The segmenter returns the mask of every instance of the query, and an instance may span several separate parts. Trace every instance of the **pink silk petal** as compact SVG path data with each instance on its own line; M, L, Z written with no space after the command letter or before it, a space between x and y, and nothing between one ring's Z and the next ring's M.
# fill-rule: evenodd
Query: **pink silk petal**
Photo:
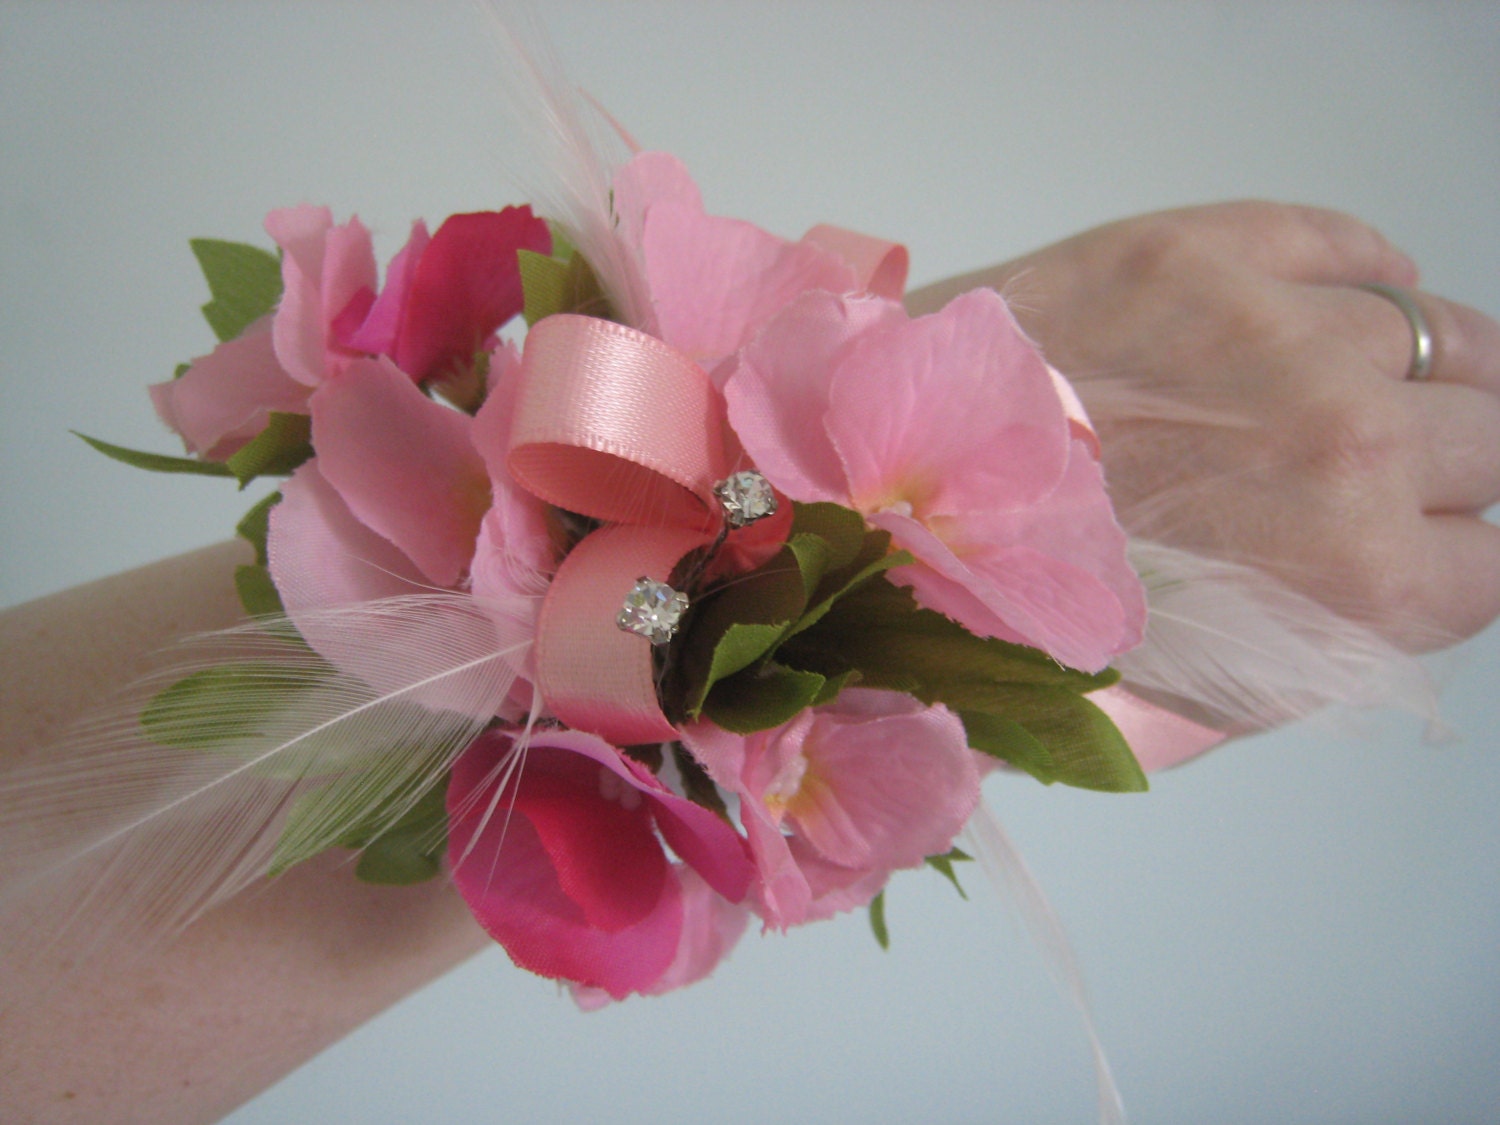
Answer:
M388 268L385 285L358 329L341 342L351 350L372 355L389 355L394 352L397 335L416 265L431 239L424 222L414 221L407 243L392 260Z
M684 907L682 934L674 960L667 970L646 992L653 995L660 995L695 982L708 976L734 947L747 927L749 912L745 906L728 901L710 886L691 868L679 867L674 869L680 881Z
M181 377L149 387L153 402L161 419L183 438L188 450L208 460L223 461L263 430L271 412L307 413L308 387L288 376L277 360L272 345L271 319L266 317L248 327L240 337L219 345L211 354L198 358Z
M327 323L323 310L321 281L326 234L334 226L329 208L304 206L272 211L265 220L265 228L283 252L282 267L283 292L274 317L273 333L275 352L283 367L295 380L315 387L323 378Z
M920 864L927 856L944 852L978 804L980 779L960 720L945 708L914 706L906 713L894 713L874 718L839 715L837 705L818 713L819 736L812 741L802 791L786 808L797 835L829 862L887 872Z
M1051 491L1067 465L1069 437L1065 414L1042 358L1020 332L1003 300L990 290L962 294L936 314L909 320L894 318L862 334L834 369L829 396L828 432L846 468L853 506L867 513L903 500L913 506L919 519L1032 505Z
M894 318L906 319L897 305L880 299L843 298L829 293L809 293L796 300L746 347L723 384L730 426L752 461L773 485L795 500L849 503L849 489L844 466L828 436L829 374L859 335Z
M540 735L526 753L518 784L499 789L511 740L501 734L482 735L456 762L449 788L449 856L453 880L475 917L523 969L603 990L616 999L650 988L672 964L679 948L683 921L681 890L652 834L650 817L640 805L633 813L602 795L598 765L578 760L564 747L548 747L548 735Z
M838 255L855 270L856 289L895 301L901 300L904 293L909 267L909 253L904 245L827 224L819 224L810 229L801 239Z
M870 523L891 532L895 543L916 555L919 564L894 568L888 575L896 584L911 586L919 603L953 618L976 635L1013 641L1039 648L1067 666L1091 672L1102 671L1113 655L1131 646L1125 610L1117 596L1098 579L1068 562L1043 554L1024 544L992 549L981 559L958 559L948 546L917 522L887 511L870 516Z
M491 498L484 463L469 441L470 418L426 398L402 372L384 358L353 361L345 372L324 383L311 398L314 442L323 474L339 492L359 519L400 548L436 586L453 587L469 565L482 516Z
M469 368L494 332L522 310L524 304L517 255L519 248L550 254L552 237L545 223L524 206L499 211L452 215L443 222L421 254L412 277L394 353L397 365L419 382L449 374L454 368Z
M336 327L339 318L352 308L361 320L373 304L374 294L378 284L378 273L370 233L357 218L351 218L348 223L336 226L327 232L321 282L321 304L325 325L323 340L325 353L341 348Z
M421 592L426 588L422 575L396 547L357 519L339 494L320 472L318 457L303 464L282 486L282 500L271 509L268 539L268 566L287 613L296 624L301 613Z
M677 733L662 713L657 701L650 641L617 628L616 616L639 575L665 582L682 556L709 540L703 533L689 529L616 526L595 530L571 550L559 568L542 606L536 652L539 688L549 709L568 726L596 734L617 746L674 740Z
M589 317L560 315L546 318L532 328L526 340L508 464L511 473L532 493L559 507L596 518L647 525L714 526L718 517L711 486L729 474L722 433L723 403L699 367L679 351L634 329Z
M1152 772L1181 764L1220 744L1227 738L1227 734L1202 725L1141 698L1122 686L1116 685L1088 695L1089 700L1105 712L1120 730L1143 770Z

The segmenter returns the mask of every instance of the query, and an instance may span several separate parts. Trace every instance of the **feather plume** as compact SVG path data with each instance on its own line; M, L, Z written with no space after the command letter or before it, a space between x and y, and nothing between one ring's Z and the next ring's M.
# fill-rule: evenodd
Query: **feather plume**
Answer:
M1402 708L1424 718L1435 732L1438 708L1433 686L1423 666L1367 627L1346 619L1255 568L1209 558L1183 549L1137 540L1130 545L1131 560L1146 586L1149 610L1146 643L1115 661L1127 684L1147 697L1169 697L1175 710L1185 709L1228 733L1250 733L1294 722L1331 705Z
M417 594L311 614L320 630L337 629L343 645L360 653L358 675L311 650L285 618L267 619L185 641L167 653L163 666L127 690L112 707L79 726L49 756L0 776L0 912L11 933L28 928L42 944L63 933L82 953L103 940L120 949L165 939L257 879L342 842L356 825L369 837L390 828L444 777L453 760L505 705L531 640L523 615L458 594Z
M1002 901L1016 909L1034 943L1038 946L1061 990L1077 1012L1085 1030L1094 1064L1100 1125L1125 1125L1126 1116L1122 1099L1097 1030L1083 972L1063 924L1009 836L989 806L982 801L965 828L962 839L973 852L993 889Z
M623 322L652 333L657 327L640 263L617 235L610 194L614 172L638 146L594 101L571 84L533 10L523 4L500 4L492 0L473 0L489 28L498 52L496 74L511 126L503 158L522 193L536 211L562 227L569 239L583 253Z

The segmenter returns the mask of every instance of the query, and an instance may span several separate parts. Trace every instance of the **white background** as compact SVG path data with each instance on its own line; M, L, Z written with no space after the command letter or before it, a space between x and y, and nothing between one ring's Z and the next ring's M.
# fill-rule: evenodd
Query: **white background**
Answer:
M648 146L672 149L694 170L711 208L793 236L821 219L906 241L918 282L987 264L1115 216L1182 203L1248 195L1320 203L1366 216L1422 262L1431 289L1500 312L1500 7L1490 4L1005 3L548 4L544 16L569 70ZM3 3L0 11L0 605L224 538L247 501L219 482L154 477L107 462L65 432L71 427L128 445L174 451L143 390L213 342L195 309L206 297L185 240L197 234L265 242L257 223L269 208L305 200L360 213L388 257L412 220L513 202L491 50L464 3ZM1137 1122L1490 1122L1500 1101L1500 753L1494 733L1500 632L1490 630L1454 661L1446 705L1464 740L1423 746L1416 723L1380 715L1356 741L1310 726L1237 744L1131 798L1062 792L1008 779L989 793L1070 928L1093 986L1100 1027ZM880 954L857 915L781 937L749 937L712 980L680 994L588 1015L493 952L395 1009L231 1117L235 1125L312 1121L1086 1122L1094 1112L1085 1037L1033 949L974 875L968 904L932 875L907 875L889 893L894 949Z

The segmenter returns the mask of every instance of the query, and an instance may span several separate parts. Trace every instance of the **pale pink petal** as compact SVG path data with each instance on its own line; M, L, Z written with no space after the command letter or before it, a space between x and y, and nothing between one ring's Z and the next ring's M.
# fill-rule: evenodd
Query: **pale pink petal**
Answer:
M853 506L867 513L902 502L921 519L984 510L1002 510L1034 504L1052 490L1068 462L1069 433L1065 413L1044 361L1019 330L1003 300L991 290L977 290L958 297L938 313L908 321L893 317L868 329L838 361L829 393L828 432L844 463Z
M838 703L819 712L819 730L807 745L808 767L799 792L786 808L797 837L828 861L849 867L888 871L918 865L929 855L943 853L978 804L979 781L961 721L944 707L923 707L903 695L897 699L907 710L873 717L867 712L841 713ZM857 705L862 689L848 689L848 706Z
M314 387L329 373L333 322L362 289L373 293L378 280L368 232L355 220L343 227L334 227L329 209L304 205L270 212L264 226L283 252L282 268L283 294L274 316L273 341L278 361L292 378Z
M653 995L663 994L707 977L733 948L745 931L751 913L745 905L728 901L708 884L690 867L677 866L673 869L681 883L684 911L682 933L676 956L667 970L647 992Z
M264 318L249 327L240 337L219 345L211 354L196 359L181 377L149 387L152 399L160 418L183 438L188 450L208 460L223 461L266 427L270 412L307 413L308 388L285 374L273 351L270 318Z
M843 292L856 288L856 270L835 253L809 241L791 242L740 220L706 215L698 190L680 161L663 153L641 153L617 173L612 187L620 237L636 251L651 297L658 335L669 343L709 365L736 350L785 305L805 291L819 289Z
M282 486L282 500L271 510L268 540L268 567L286 610L295 623L302 611L314 611L423 591L423 576L396 547L355 518L336 490L323 478L316 458L303 464Z
M359 519L400 548L437 586L452 587L468 568L482 517L489 506L490 490L483 462L469 440L470 418L429 399L388 359L354 361L345 371L324 383L311 398L314 442L323 473Z
M843 354L864 332L892 320L906 321L899 307L882 299L840 297L826 293L809 293L796 300L745 348L723 386L730 424L749 457L773 485L795 500L849 503L849 489L844 468L828 436L829 376Z
M917 522L888 512L870 517L873 524L891 532L894 542L917 557L918 564L891 569L888 577L897 584L910 586L919 604L948 616L980 637L993 637L1037 647L1066 666L1092 672L1100 671L1114 654L1129 647L1126 611L1115 592L1080 567L1041 553L1026 544L988 548L959 560L946 544Z
M350 350L373 355L392 355L416 264L430 239L425 223L418 219L413 225L407 243L394 257L388 267L385 284L363 322L356 331L341 341Z

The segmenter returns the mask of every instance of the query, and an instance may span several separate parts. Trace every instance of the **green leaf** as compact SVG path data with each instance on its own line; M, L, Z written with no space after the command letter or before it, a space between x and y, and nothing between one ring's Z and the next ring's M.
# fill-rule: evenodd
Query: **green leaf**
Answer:
M249 244L209 239L192 239L190 245L208 284L212 299L202 307L202 313L220 342L236 339L251 323L274 311L282 292L281 262L276 255Z
M113 459L131 466L152 471L226 477L234 475L225 463L199 460L195 458L172 456L133 450L106 442L75 431L70 431L100 452Z
M926 857L925 862L940 873L950 882L962 899L967 901L968 897L958 879L953 866L955 862L971 861L972 857L955 846L947 853L940 855Z
M566 257L556 251L550 256L523 249L518 251L518 263L524 298L523 315L529 327L549 315L572 312L610 319L611 315L602 287L592 269L582 255L565 246L568 253Z
M256 562L264 568L268 561L266 550L270 510L282 499L280 491L271 493L259 501L249 509L236 526L237 534L251 544L256 553Z
M772 663L766 663L721 681L705 702L703 714L717 725L734 733L747 734L781 725L812 704L821 695L827 679L816 673L802 671Z
M283 603L266 566L259 564L244 564L236 567L234 578L237 594L244 609L249 616L256 617L279 615L284 613Z
M970 711L960 711L973 748L1011 762L1046 783L1059 782L1072 786L1108 792L1142 792L1148 789L1147 779L1121 733L1104 712L1082 696L1064 688L1033 685L997 685L983 718ZM1006 724L1018 724L1031 741L1020 738Z
M796 548L786 543L769 562L701 601L686 624L677 657L678 685L669 692L668 713L681 713L691 720L698 717L715 686L768 656L805 608L809 581L801 567L826 555L826 550L804 541Z
M411 885L434 878L441 873L441 848L431 851L423 838L407 832L392 831L374 841L363 851L355 868L355 876L366 883L385 885Z
M1053 761L1045 746L1016 721L992 713L976 711L960 711L960 716L971 748L994 757L1031 774L1046 785L1058 780Z
M870 925L875 939L881 948L888 951L890 946L890 939L885 917L885 893L883 889L872 900L868 907Z
M229 457L225 465L243 488L260 475L287 475L312 456L310 416L303 414L271 412L266 427L253 439Z
M355 874L366 882L406 884L422 881L437 874L446 841L446 779L428 789L397 817L396 809L410 798L410 788L403 788L371 804L373 790L381 783L382 773L372 770L363 777L348 778L304 791L291 805L275 849L269 873L275 875L334 846L364 850Z
M825 502L803 503L793 502L794 515L789 537L804 534L816 535L826 543L830 552L827 570L839 570L852 564L865 545L866 529L863 518L859 513L836 504Z
M859 671L864 686L909 692L928 703L942 702L956 710L974 709L1002 713L995 705L997 687L1013 684L1052 686L1081 693L1110 685L1119 678L1112 670L1093 675L1065 668L1040 651L993 639L980 639L943 615L918 608L910 593L878 575L837 598L821 621L784 644L777 657L792 665L832 675L852 669Z
M317 676L269 662L243 662L204 669L184 677L155 695L141 712L140 721L147 735L159 744L195 749L216 749L240 740L265 735L270 717L283 711L290 696L319 682Z

